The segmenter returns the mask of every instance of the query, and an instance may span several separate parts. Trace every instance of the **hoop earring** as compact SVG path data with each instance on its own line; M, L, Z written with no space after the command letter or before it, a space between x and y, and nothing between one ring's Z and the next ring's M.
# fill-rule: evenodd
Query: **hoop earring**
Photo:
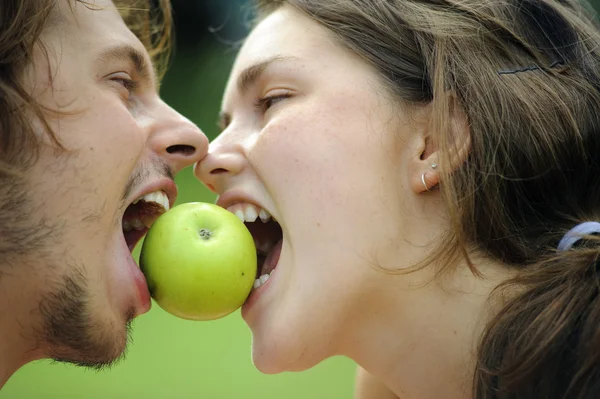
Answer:
M430 192L430 190L425 181L425 173L423 173L421 177L421 180L427 192Z

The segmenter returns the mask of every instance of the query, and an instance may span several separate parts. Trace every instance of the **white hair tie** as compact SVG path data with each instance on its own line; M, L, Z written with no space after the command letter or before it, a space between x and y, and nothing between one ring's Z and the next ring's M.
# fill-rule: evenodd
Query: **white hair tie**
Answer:
M571 249L574 244L588 235L595 234L600 234L600 223L596 222L585 222L576 226L572 229L566 233L559 243L557 249L560 251L565 251Z

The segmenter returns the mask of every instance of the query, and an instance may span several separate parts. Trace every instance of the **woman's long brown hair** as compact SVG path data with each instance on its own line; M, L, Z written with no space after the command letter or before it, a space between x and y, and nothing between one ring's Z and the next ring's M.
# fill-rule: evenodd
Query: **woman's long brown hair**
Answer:
M479 344L473 387L474 399L600 399L600 243L590 238L581 247L559 253L555 249L562 236L581 221L600 220L600 33L589 4L570 0L258 0L259 19L285 4L296 8L329 30L348 48L376 68L391 93L403 104L432 104L434 111L432 138L447 158L456 142L450 127L453 98L458 100L468 119L472 151L459 169L449 170L447 160L441 159L441 190L453 223L446 239L422 266L465 255L474 274L478 269L466 256L473 249L517 271L515 278L500 285L497 292L512 292L501 311L490 320ZM456 264L448 261L445 270Z

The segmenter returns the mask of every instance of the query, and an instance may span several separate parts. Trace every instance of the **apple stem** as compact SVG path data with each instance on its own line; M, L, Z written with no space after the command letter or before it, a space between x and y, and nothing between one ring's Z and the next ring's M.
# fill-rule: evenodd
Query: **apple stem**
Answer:
M201 229L199 232L200 237L206 240L210 239L210 238L212 234L210 230L205 229Z

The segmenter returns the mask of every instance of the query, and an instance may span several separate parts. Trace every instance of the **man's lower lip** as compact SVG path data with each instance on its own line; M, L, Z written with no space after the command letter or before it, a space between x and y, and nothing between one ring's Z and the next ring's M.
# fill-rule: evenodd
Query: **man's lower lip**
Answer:
M132 277L134 281L138 295L138 303L136 307L136 317L149 311L151 307L151 297L148 288L146 279L138 265L133 258L133 256L130 256L129 264Z

